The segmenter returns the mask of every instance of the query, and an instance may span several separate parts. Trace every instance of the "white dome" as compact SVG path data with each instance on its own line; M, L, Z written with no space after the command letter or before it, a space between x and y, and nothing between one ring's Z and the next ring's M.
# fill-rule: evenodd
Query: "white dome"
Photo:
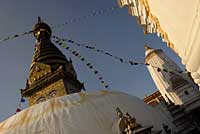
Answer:
M0 133L3 134L67 134L116 134L118 127L116 124L119 120L115 110L118 106L124 113L127 112L132 116L136 118L137 123L140 123L145 126L153 125L155 129L161 129L163 123L167 124L171 127L173 127L165 117L160 113L154 109L147 105L141 100L136 97L124 93L107 91L102 90L88 93L87 92L83 92L52 99L47 101L33 106L28 108L0 123Z

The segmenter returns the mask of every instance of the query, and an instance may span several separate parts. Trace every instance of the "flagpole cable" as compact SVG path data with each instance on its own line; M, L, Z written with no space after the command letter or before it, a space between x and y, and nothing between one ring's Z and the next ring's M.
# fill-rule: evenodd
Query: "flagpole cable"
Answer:
M73 18L68 21L64 22L63 24L59 24L51 27L53 29L55 29L65 26L65 25L77 22L80 22L89 18L94 17L98 15L102 15L107 13L110 12L111 12L117 9L121 9L117 6L112 6L114 7L111 7L103 9L95 10L87 15L85 15L81 17ZM25 32L21 33L8 36L0 39L0 43L6 41L15 39L22 36L28 35L34 32L32 31L34 30L32 30Z
M56 40L55 41L57 44L60 41L67 42L71 44L79 47L83 47L90 50L94 50L92 51L95 52L100 53L113 58L116 59L122 63L132 65L132 66L135 65L140 65L151 66L153 68L157 68L155 69L159 72L162 71L168 73L178 75L183 73L187 73L186 71L172 70L164 68L161 68L154 65L152 65L148 63L144 62L140 62L131 60L127 60L123 58L116 56L115 56L109 52L99 49L97 49L97 48L90 45L86 45L82 43L77 43L76 41L69 39L60 38L54 35L51 37Z
M85 64L89 70L93 71L94 74L103 86L107 89L109 89L109 86L105 81L102 75L103 74L99 74L101 73L93 66L91 62L86 61L86 58L85 58L76 50L70 47L64 42L61 40L55 40L54 42L65 49L65 50L69 51L72 55L80 60L80 61L85 62Z

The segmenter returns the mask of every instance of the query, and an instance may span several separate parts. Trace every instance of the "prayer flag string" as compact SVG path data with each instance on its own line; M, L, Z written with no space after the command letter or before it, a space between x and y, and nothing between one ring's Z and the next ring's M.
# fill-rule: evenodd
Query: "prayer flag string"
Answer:
M12 35L4 38L0 39L0 42L2 42L14 39L18 37L19 37L31 34L33 31L32 30L30 31L19 34Z
M86 45L81 43L77 43L76 41L70 39L66 39L60 38L56 36L52 36L52 39L53 37L56 41L54 42L58 43L60 41L66 42L70 43L79 47L84 47L84 48L92 50L94 52L102 53L103 54L118 60L121 63L128 64L133 66L140 65L150 66L154 68L159 72L162 72L160 71L172 74L179 75L177 74L188 73L185 71L172 70L170 69L162 68L152 65L148 63L143 62L139 62L125 59L114 55L109 52L99 49L97 49L97 48L90 45Z
M52 27L52 29L57 28L59 28L71 23L80 22L89 18L94 17L98 15L100 15L108 13L113 11L117 9L120 9L119 6L112 6L114 7L110 7L105 9L95 10L89 14L81 17L73 18L67 21L62 24L57 25Z
M91 62L89 62L76 50L75 50L67 45L66 43L60 40L57 40L55 41L56 43L57 44L70 52L70 53L81 61L85 63L84 64L88 67L86 68L89 68L89 70L93 71L94 74L98 79L103 86L107 89L109 88L109 86L105 81L103 77L97 69L93 66Z
M21 111L23 109L22 104L23 102L24 104L25 100L22 96L20 100L20 101L16 110L15 113L17 113Z
M112 6L114 7L110 7L105 9L95 10L91 13L87 15L81 17L73 18L68 21L67 21L62 24L57 25L52 27L52 29L54 29L59 28L71 23L80 22L89 18L94 17L98 15L100 15L108 13L116 9L120 9L119 6ZM0 42L2 42L10 40L23 36L33 33L33 32L31 29L30 31L22 33L9 36L8 36L4 38L0 39Z

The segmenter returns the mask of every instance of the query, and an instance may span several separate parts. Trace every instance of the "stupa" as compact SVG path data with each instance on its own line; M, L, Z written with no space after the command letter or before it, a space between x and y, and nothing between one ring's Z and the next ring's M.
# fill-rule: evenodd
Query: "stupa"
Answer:
M71 61L68 61L64 55L51 41L51 28L39 19L38 23L33 27L34 35L37 40L36 48L25 89L22 90L22 96L27 97L29 101L29 107L0 123L0 134L122 134L126 133L121 128L124 118L131 121L124 123L125 127L129 128L131 125L130 133L138 132L136 134L143 134L144 132L148 132L148 134L159 133L164 132L163 123L167 125L172 132L173 132L175 128L171 122L161 113L146 104L138 98L121 92L102 90L87 92L80 90L84 86L77 79L76 73ZM126 112L131 116L121 117L115 112L118 107L122 112Z

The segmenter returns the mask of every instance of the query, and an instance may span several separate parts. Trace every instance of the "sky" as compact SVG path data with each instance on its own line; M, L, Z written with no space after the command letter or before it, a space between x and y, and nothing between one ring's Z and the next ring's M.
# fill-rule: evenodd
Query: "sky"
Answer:
M129 16L127 8L120 9L117 9L107 13L78 21L53 30L53 34L65 38L70 38L80 43L84 43L109 52L117 56L137 61L144 61L144 45L147 44L151 47L156 48L163 49L169 57L173 59L177 64L181 65L180 58L175 54L155 35L144 35L143 30L137 23L135 17ZM61 24L74 18L78 18L82 16L90 14L95 10L110 8L117 5L117 0L22 0L18 1L14 0L1 0L0 9L0 39L18 33L22 33L31 30L33 25L37 22L37 17L41 16L42 20L49 24L51 26L55 26ZM28 79L29 70L36 40L32 34L4 42L0 42L0 121L4 120L14 114L20 100L20 89L24 88L27 77ZM94 65L96 69L100 71L106 81L109 85L109 90L121 91L141 98L152 93L157 90L151 77L146 67L144 66L133 66L122 64L118 61L102 54L98 53L82 48L78 48L74 46L73 48L79 51L83 57L84 57ZM78 75L78 79L84 83L87 91L100 90L104 88L95 76L84 64L62 48L60 48L67 58L72 58L75 69Z

